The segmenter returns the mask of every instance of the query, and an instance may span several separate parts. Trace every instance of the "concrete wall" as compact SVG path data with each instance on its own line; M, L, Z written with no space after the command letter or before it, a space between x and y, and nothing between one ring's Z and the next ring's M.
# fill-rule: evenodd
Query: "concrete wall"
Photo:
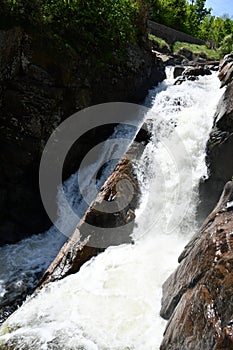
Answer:
M165 40L171 45L175 42L178 41L196 44L203 44L205 43L201 40L184 33L171 28L166 26L152 21L148 21L148 29L149 33L150 33L161 38Z

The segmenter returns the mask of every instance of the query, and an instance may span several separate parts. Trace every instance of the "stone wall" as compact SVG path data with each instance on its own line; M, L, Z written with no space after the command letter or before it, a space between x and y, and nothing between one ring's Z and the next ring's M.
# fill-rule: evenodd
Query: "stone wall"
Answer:
M201 40L185 33L176 30L161 24L152 21L148 21L148 29L150 33L159 37L165 40L171 45L175 43L177 41L184 42L201 45L205 43Z

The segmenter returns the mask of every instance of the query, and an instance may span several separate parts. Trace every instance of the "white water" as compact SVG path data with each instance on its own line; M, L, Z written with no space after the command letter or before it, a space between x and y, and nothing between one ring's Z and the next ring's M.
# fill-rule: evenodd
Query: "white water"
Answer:
M212 123L212 119L216 105L222 93L218 88L219 84L216 76L201 77L198 82L186 82L179 86L172 86L172 81L168 80L157 89L160 93L155 96L156 90L151 92L146 103L153 105L147 117L153 120L154 138L144 151L144 157L138 167L138 175L144 192L141 206L137 212L136 227L134 233L135 244L111 247L81 268L80 272L50 285L36 297L28 301L5 322L1 329L0 345L17 343L21 349L45 350L49 349L124 350L159 350L165 323L159 316L161 293L161 285L176 266L178 256L186 242L194 232L195 222L196 189L199 178L206 173L204 162L205 146ZM29 248L36 238L29 238L26 245ZM40 249L47 249L41 244Z
M67 239L54 225L48 231L25 239L16 244L0 247L0 305L8 305L12 301L24 294L31 292L36 286L41 276L56 256L60 249ZM114 162L103 170L103 174L97 185L93 175L100 169L106 159L116 159L123 155L136 132L136 128L124 126L124 131L121 126L116 127L114 132L110 139L108 148L102 148L102 152L97 162L88 166L87 168L83 168L81 172L73 174L63 185L58 192L59 213L58 218L60 222L60 227L65 229L61 232L72 234L78 223L77 221L71 221L67 211L67 206L61 199L63 189L73 209L77 211L80 218L83 216L87 208L87 203L91 203L96 196L97 188L101 189L101 186L114 168ZM83 192L88 190L88 194L84 198L80 193L79 182L81 182ZM118 143L117 139L124 139L124 142ZM78 182L78 176L81 178Z

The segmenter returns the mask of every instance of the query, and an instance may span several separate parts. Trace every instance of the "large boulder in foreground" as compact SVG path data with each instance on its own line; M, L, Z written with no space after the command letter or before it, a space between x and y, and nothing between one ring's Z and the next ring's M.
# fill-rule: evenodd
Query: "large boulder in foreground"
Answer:
M134 169L134 161L140 159L145 146L150 140L150 134L149 127L145 123L143 128L139 131L134 141L130 146L126 153L118 163L115 169L103 185L100 191L88 209L72 235L62 248L40 281L37 287L41 288L48 283L62 279L66 276L77 272L84 263L101 252L107 247L132 242L131 234L134 227L135 211L139 204L140 194L140 187Z
M233 349L233 233L233 182L228 182L225 187L222 195L216 208L208 217L199 231L185 248L179 259L180 264L177 269L167 280L163 286L163 294L161 314L164 318L169 319L164 335L164 338L160 350L229 350Z
M214 123L207 146L207 152L206 161L208 168L208 172L209 176L207 180L202 180L199 187L200 197L200 204L198 210L198 218L200 222L210 213L219 197L223 187L226 182L232 179L233 173L233 81L228 81L225 92L219 102L217 108L214 118ZM233 58L232 55L228 55L220 64L220 69L219 76L222 80L222 84L227 84L224 79L225 73L225 69L227 69L229 62L233 62Z

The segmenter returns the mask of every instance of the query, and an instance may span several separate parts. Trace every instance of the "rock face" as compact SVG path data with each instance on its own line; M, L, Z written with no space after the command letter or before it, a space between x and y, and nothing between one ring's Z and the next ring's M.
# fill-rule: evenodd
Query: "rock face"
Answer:
M135 215L135 211L139 204L140 190L137 178L134 172L133 161L140 158L143 152L145 144L149 141L150 135L144 127L138 134L135 140L121 160L120 160L115 169L102 187L99 193L81 220L73 234L64 245L53 262L47 270L39 283L38 288L42 287L48 283L62 279L70 274L76 273L84 263L92 258L109 246L119 245L119 244L132 242L130 235L133 231ZM111 211L109 207L110 202Z
M221 63L220 66L219 78L221 79L222 86L227 85L226 89L221 99L220 99L214 119L214 124L207 146L207 155L206 160L208 167L209 176L207 180L201 182L199 187L200 197L200 204L198 210L198 219L201 221L208 215L213 208L220 194L225 183L232 179L233 173L233 101L233 81L228 80L231 75L231 70L228 71L229 66L233 61L233 55L227 55Z
M226 55L222 61L219 67L219 78L221 82L221 87L225 86L226 85L232 81L233 75L233 54L228 54L230 55Z
M231 350L233 347L233 233L233 182L228 182L225 187L219 202L214 211L210 214L199 231L185 248L179 259L180 264L176 271L167 279L163 286L163 294L161 315L169 321L164 334L164 338L160 350L167 350Z
M165 78L164 68L161 62L145 47L140 48L136 45L129 47L125 63L107 64L103 68L95 57L83 57L58 39L43 36L42 34L26 32L19 27L0 32L0 143L1 147L0 164L0 244L15 242L31 234L43 231L49 227L50 223L41 203L38 185L38 171L41 154L44 146L51 133L62 121L73 113L86 107L97 103L117 101L139 102L146 96L147 90ZM94 131L80 142L75 151L75 163L71 157L64 172L66 177L76 170L86 152L92 145L105 140L113 132L113 125L105 127L104 132Z
M221 86L226 86L226 90L218 106L214 120L214 126L207 147L207 161L209 172L209 178L200 184L200 193L201 203L199 207L199 219L201 220L209 214L199 231L188 244L179 258L180 265L163 285L163 293L161 314L164 318L169 319L161 346L161 350L197 350L229 350L233 348L233 309L232 305L233 265L233 182L229 181L226 185L222 195L215 209L211 212L225 183L233 177L233 111L232 98L233 94L232 69L233 55L227 55L220 65L219 77L221 81Z

